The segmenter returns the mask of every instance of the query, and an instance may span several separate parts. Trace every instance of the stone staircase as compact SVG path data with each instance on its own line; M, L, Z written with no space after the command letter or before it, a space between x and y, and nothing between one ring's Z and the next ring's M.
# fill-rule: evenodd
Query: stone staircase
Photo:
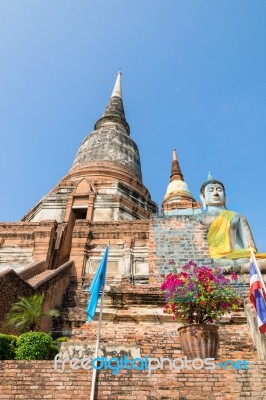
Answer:
M52 332L53 336L71 336L74 328L77 328L83 325L87 318L86 309L89 297L89 293L83 290L82 281L71 281L71 282L66 291L63 298L62 305L59 318L53 319L53 323Z
M242 324L247 322L246 313L245 315L244 305L241 305L241 306L238 311L234 312L232 317L231 322L235 324Z
M107 291L104 298L104 320L107 321L113 320L114 323L128 320L137 322L162 322L172 318L160 312L157 312L157 307L163 308L163 303L161 298L155 293L143 288L143 285L132 286L129 291L123 288L123 295L118 289L118 293ZM90 295L88 291L88 287L83 285L82 279L71 281L64 295L60 312L60 317L53 320L52 333L54 337L63 336L72 336L75 329L79 328L86 322L87 316L86 309ZM242 304L239 310L234 312L232 316L225 317L219 322L223 324L229 324L240 325L246 322L246 317L244 309L244 304ZM243 285L241 289L242 295L245 298L247 291L247 286ZM99 319L96 311L95 320ZM97 310L99 312L99 304Z
M26 281L30 284L30 285L34 287L35 286L44 279L53 274L55 272L52 270L46 270L42 272L36 275L35 275L31 278Z

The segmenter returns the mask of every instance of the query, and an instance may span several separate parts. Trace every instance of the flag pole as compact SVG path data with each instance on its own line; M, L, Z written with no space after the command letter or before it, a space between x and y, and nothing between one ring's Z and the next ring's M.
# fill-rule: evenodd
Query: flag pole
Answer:
M266 294L266 287L264 282L258 265L257 262L256 258L251 245L249 245L250 249L250 252L255 265L256 270L260 280L265 294Z
M95 353L95 358L99 357L98 356L98 352L100 337L101 326L102 316L103 307L104 293L104 285L102 288L101 301L100 308L100 312L98 324L98 328L97 335ZM94 400L95 389L96 381L97 369L93 368L92 382L91 389L90 400Z

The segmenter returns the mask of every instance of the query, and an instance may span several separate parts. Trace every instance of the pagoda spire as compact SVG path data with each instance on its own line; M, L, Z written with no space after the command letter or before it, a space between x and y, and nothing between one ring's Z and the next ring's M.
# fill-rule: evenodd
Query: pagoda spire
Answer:
M117 123L125 129L125 133L129 135L130 133L130 128L126 120L123 103L122 96L122 89L121 80L122 72L119 70L116 80L109 102L102 116L96 123L94 129L97 130L101 128L105 123L111 123L109 122Z
M173 150L172 165L171 171L170 182L171 182L175 180L179 180L184 181L184 180L179 163L177 159L176 149Z
M200 208L200 204L196 202L185 181L177 158L176 150L174 148L172 158L172 164L170 180L167 189L162 205L162 210L165 215L175 212L178 214L178 210L185 209ZM186 212L183 212L183 215L186 215Z

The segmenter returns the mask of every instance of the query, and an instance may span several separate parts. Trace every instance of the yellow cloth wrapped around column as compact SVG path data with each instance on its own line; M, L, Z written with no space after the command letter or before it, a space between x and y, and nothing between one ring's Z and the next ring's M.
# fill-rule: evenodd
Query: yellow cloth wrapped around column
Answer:
M250 257L250 249L248 248L232 249L230 241L230 230L231 222L235 214L235 212L227 210L223 210L217 218L211 223L208 234L208 241L210 253L211 258L225 258L229 259L248 258ZM266 252L261 254L256 254L256 258L266 258ZM256 253L256 249L253 249L254 253Z

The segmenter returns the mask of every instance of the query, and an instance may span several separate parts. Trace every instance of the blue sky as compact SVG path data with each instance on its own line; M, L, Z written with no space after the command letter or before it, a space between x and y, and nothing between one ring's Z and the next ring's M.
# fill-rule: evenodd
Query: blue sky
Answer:
M183 173L191 191L197 199L201 183L206 179L209 169L215 178L225 182L228 208L244 214L248 218L259 250L266 252L266 215L264 206L266 195L265 175L266 91L266 54L265 49L266 27L266 4L264 0L196 0L135 0L99 0L95 1L43 0L1 0L0 5L0 125L1 145L0 164L1 178L0 221L17 221L67 173L82 140L93 128L95 122L101 115L109 99L118 69L122 68L124 105L132 136L140 150L144 183L148 188L154 201L161 205L169 180L172 148L176 148Z

